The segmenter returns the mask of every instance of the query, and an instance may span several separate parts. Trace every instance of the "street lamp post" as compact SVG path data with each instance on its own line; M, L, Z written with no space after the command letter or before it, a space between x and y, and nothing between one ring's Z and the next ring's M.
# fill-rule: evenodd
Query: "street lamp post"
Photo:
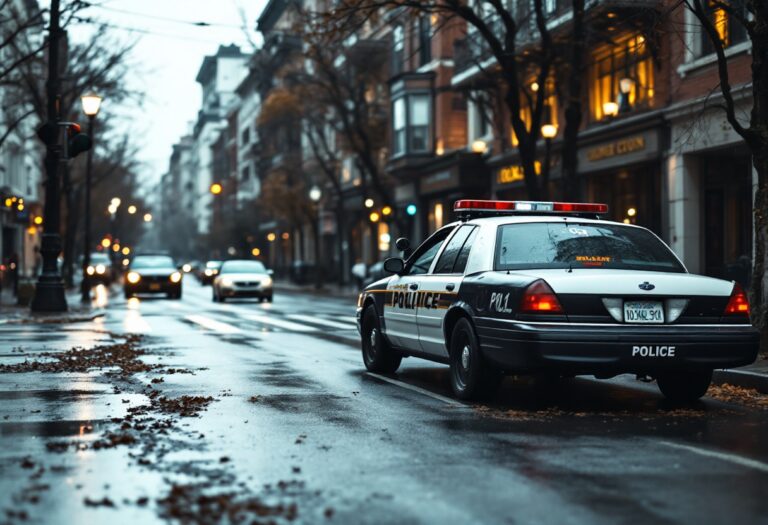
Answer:
M45 169L46 173L43 233L40 252L42 257L42 271L37 281L31 307L32 311L51 312L67 311L67 306L64 285L58 263L58 257L61 252L59 186L58 168L61 162L65 161L60 142L59 111L58 102L60 86L59 74L60 70L59 57L60 43L63 33L60 27L60 0L52 0L50 4L48 59L47 104L47 122L38 130L38 135L46 145Z
M83 270L81 288L81 298L82 302L86 302L90 301L91 283L90 277L87 272L87 269L90 264L91 244L91 187L93 147L88 152L86 168L85 195L85 220ZM93 135L94 121L99 112L102 98L94 93L90 93L81 97L83 111L88 118L88 135L92 145L93 141Z
M315 240L315 287L319 289L322 285L322 280L321 276L324 272L322 271L321 254L321 248L320 221L319 204L322 197L322 190L316 185L309 190L309 199L314 203L315 216L313 232Z

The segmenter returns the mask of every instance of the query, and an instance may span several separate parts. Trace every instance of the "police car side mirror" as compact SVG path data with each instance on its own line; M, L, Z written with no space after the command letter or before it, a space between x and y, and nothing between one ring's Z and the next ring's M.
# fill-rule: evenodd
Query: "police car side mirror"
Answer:
M403 259L392 257L394 258L389 258L384 261L384 270L390 273L396 274L400 274L404 269L404 263Z
M274 275L274 270L270 269L268 269L267 272L268 275L270 276Z
M398 251L404 252L407 251L410 247L410 243L408 239L404 237L402 237L397 239L395 245Z

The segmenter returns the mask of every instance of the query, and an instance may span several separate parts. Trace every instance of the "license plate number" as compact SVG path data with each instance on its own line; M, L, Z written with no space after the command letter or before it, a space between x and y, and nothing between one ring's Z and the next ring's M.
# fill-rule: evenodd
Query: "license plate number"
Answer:
M664 323L664 314L662 302L640 302L628 301L624 303L624 319L626 323L655 323L659 324Z
M160 290L161 289L161 285L158 283L151 283L149 286L149 290L154 291Z

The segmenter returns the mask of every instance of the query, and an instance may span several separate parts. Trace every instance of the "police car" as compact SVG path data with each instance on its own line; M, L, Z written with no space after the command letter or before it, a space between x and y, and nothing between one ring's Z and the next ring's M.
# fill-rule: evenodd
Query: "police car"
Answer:
M452 389L459 399L476 399L492 395L505 373L525 373L569 376L586 374L606 379L625 372L655 379L662 393L672 400L689 401L703 396L710 384L714 368L733 368L754 362L758 349L758 332L750 325L748 300L743 288L733 282L691 274L662 240L645 228L600 219L608 211L605 204L507 201L459 200L453 208L461 220L441 228L420 245L408 259L389 258L384 268L393 275L365 287L359 298L357 313L365 367L372 372L391 373L397 370L403 357L414 356L449 364ZM408 250L407 239L398 239L398 250Z

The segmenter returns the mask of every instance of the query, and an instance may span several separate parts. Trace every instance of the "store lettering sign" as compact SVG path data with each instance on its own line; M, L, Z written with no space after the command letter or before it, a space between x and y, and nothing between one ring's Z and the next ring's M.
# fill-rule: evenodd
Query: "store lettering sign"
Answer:
M646 147L645 136L639 135L592 148L587 151L587 159L590 161L597 161L608 158L624 155L638 151L643 151Z
M523 167L519 165L514 165L500 168L497 175L497 184L508 184L524 180L524 174ZM535 170L537 175L541 175L541 162L535 160Z

